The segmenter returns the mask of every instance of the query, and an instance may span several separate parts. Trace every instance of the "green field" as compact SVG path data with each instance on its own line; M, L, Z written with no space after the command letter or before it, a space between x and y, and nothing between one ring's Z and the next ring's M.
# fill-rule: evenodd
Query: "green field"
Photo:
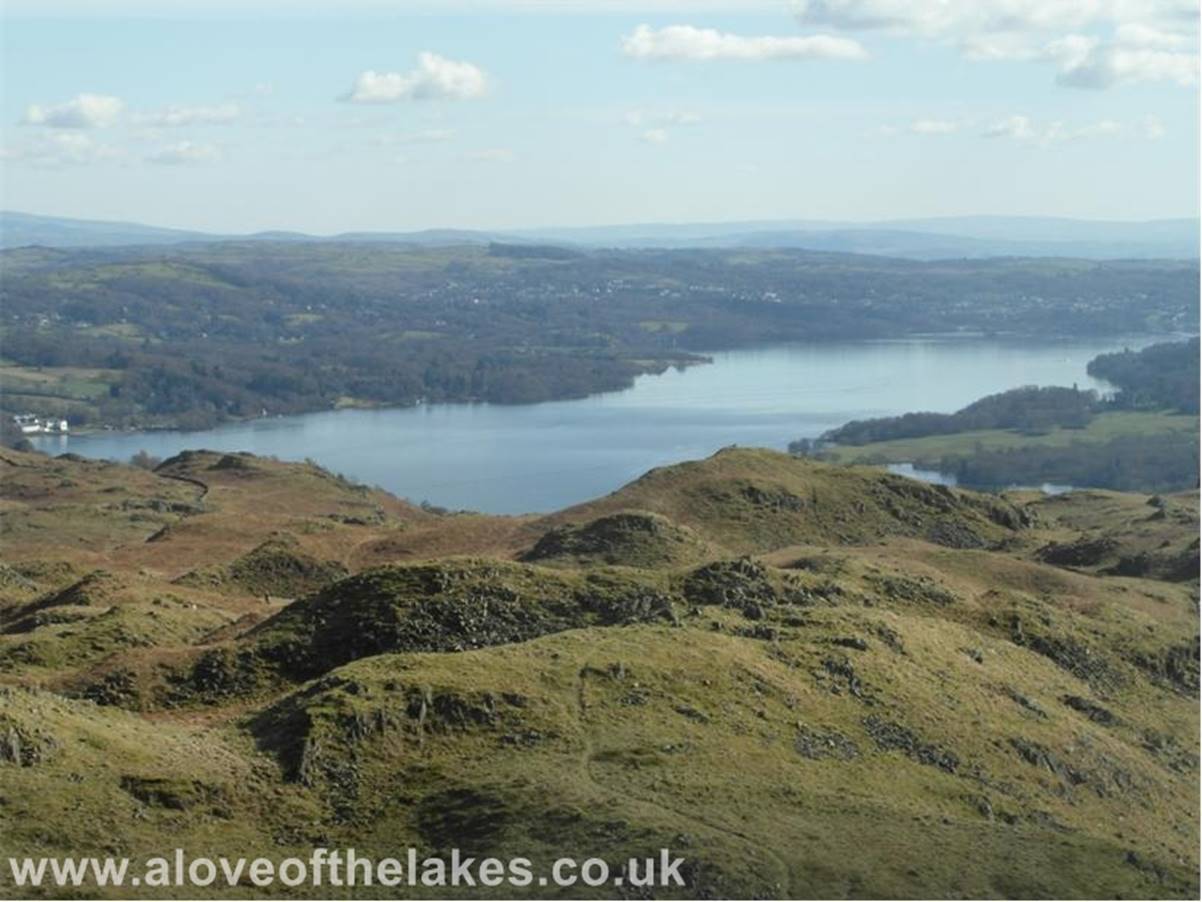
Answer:
M68 400L91 400L108 393L110 385L121 380L120 371L99 369L70 367L51 367L37 368L17 366L0 366L0 393L9 398L16 396L30 396Z
M687 330L689 323L682 321L670 321L644 320L639 322L639 327L645 331L651 333L662 333L679 334Z
M81 422L95 422L100 414L100 405L109 398L112 386L119 384L124 376L120 371L77 367L29 367L0 364L0 408L5 414L32 413L44 416L66 417L75 425Z
M1199 416L1166 412L1120 411L1097 415L1085 429L1068 429L1057 427L1045 433L1034 435L1012 430L983 430L873 443L863 445L834 447L824 450L822 457L835 462L870 464L909 462L918 465L937 465L946 456L967 456L982 450L1008 450L1033 447L1067 447L1078 441L1101 444L1122 436L1140 436L1145 437L1186 433L1199 434Z

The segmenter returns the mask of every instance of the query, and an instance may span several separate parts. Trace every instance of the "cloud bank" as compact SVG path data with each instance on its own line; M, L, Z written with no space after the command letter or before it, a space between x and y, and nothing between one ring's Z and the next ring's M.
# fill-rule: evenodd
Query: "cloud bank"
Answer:
M849 38L827 35L789 36L744 36L688 25L674 25L656 29L643 23L621 39L621 51L630 58L653 61L702 61L725 60L757 61L768 60L830 60L855 61L867 59L868 53L858 41Z
M198 125L225 125L234 123L241 115L241 108L236 104L229 103L211 106L168 106L158 111L138 113L133 116L134 124L151 127L178 127Z
M196 165L214 162L220 159L220 151L216 146L209 144L199 144L189 141L183 141L161 148L147 155L144 161L160 165Z
M417 67L407 73L364 71L358 76L351 90L342 99L355 103L393 103L405 101L444 100L468 100L481 98L489 92L489 79L484 71L472 63L452 60L431 52L419 53Z
M49 106L34 104L28 106L22 120L24 124L56 128L79 129L106 127L117 121L125 105L118 97L89 93L81 93L69 101Z
M1056 70L1055 82L1068 87L1095 89L1142 82L1167 82L1189 87L1198 84L1198 0L962 0L797 0L796 14L800 24L850 32L876 32L899 38L938 42L956 47L966 59L1024 61L1052 64Z

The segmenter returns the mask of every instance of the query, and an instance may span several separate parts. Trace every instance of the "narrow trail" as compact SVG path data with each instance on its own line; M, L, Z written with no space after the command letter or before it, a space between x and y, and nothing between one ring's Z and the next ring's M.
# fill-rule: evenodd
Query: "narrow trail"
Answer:
M774 862L779 873L776 885L779 898L789 898L792 876L790 867L783 857L765 843L739 830L650 798L638 799L608 787L594 777L592 765L596 750L588 727L586 678L590 668L586 665L578 672L576 688L578 715L581 732L581 771L587 782L603 794L618 799L625 805L637 805L658 810L693 823L711 832L724 834L752 847L753 853L748 859L754 860L754 852L761 852Z
M191 477L160 473L154 473L161 478L182 482L198 487L201 491L197 498L197 502L203 502L209 491L209 486L201 480Z
M209 491L209 486L200 480L189 477L166 474L152 471L153 475L159 478L185 483L200 489L200 491L195 500L195 504L202 505ZM112 548L110 555L154 541L167 533L173 523L168 523L156 530L140 542L132 542L119 545ZM202 511L183 512L178 515L181 521L204 512Z

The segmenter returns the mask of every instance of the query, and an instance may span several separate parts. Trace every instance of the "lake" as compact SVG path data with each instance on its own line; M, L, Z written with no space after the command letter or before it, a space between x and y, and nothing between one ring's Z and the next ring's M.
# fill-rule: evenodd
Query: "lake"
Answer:
M196 432L158 431L37 437L35 444L47 452L126 460L141 449L164 459L184 449L240 450L294 460L310 458L329 469L418 502L496 513L550 511L610 492L655 466L703 457L730 444L784 449L792 439L816 436L847 421L919 410L951 412L987 394L1029 384L1107 388L1086 375L1086 363L1099 353L1152 344L1163 336L1128 337L1037 343L989 339L939 338L774 347L714 353L712 364L640 377L632 388L578 400L529 405L449 404L378 410L345 410L253 420Z

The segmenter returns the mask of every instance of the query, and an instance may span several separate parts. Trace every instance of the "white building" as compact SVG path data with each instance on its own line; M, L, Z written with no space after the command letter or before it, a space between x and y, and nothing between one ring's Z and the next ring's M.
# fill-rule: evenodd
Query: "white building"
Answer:
M20 414L12 417L12 423L24 434L64 434L69 432L69 425L67 419L43 418L33 414Z

